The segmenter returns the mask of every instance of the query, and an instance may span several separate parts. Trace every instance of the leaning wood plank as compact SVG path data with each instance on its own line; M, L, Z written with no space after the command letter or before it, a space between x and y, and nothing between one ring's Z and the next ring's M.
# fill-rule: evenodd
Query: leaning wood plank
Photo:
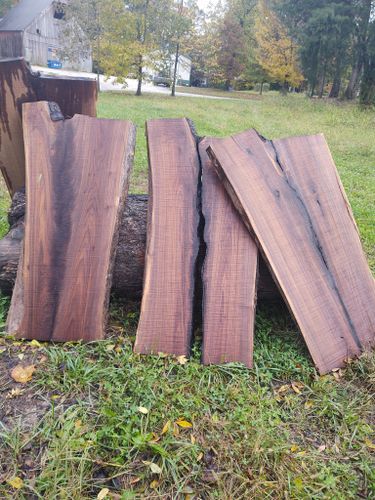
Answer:
M204 232L204 240L207 246L202 276L203 286L203 364L219 364L229 362L240 362L251 368L253 360L253 336L255 313L257 268L258 264L258 250L255 243L234 207L219 178L206 152L210 139L204 139L199 146L202 169L202 210L205 221Z
M23 105L23 117L26 163L27 217L22 258L24 263L19 267L7 328L14 328L18 337L52 341L95 340L103 337L120 216L126 195L134 148L135 134L134 126L129 122L91 118L79 115L69 120L59 119L58 109L46 102Z
M90 116L96 116L96 110L97 88L95 80L85 79L42 77L38 74L33 74L23 58L0 60L0 167L10 193L12 195L25 185L25 166L21 114L22 103L42 100L55 101L59 106L64 116L70 117L76 114L84 114Z
M325 373L343 365L346 358L359 354L361 349L361 343L357 332L354 328L347 310L322 253L322 244L317 235L316 227L322 223L320 218L312 219L303 195L298 191L290 176L286 175L272 156L262 140L255 131L250 131L233 138L212 141L208 151L232 199L248 227L254 234L279 287L304 337L313 358L320 372Z
M331 276L332 284L336 289L353 329L353 335L357 336L363 350L373 345L375 337L375 282L368 266L352 211L324 136L321 134L313 136L297 137L270 142L271 148L271 156L275 153L279 163L290 183L294 183L295 187L302 196L315 230L316 238L319 243L322 257Z
M36 95L34 90L30 84L28 71L26 65L20 60L5 60L0 62L0 168L11 196L16 191L25 185L24 146L23 142L21 112L22 103L27 102L36 101Z
M147 121L147 133L149 156L149 192L148 230L142 305L135 346L135 351L139 353L156 353L160 352L178 355L189 355L192 330L195 264L199 248L198 229L199 222L198 201L198 185L200 170L199 160L195 138L186 119L163 119Z

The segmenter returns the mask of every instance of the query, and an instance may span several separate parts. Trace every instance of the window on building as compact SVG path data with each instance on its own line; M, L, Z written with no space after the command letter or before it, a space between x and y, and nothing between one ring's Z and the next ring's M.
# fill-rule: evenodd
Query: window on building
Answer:
M54 14L54 18L57 19L61 20L64 19L65 15L65 12L64 5L60 3L56 3L55 6Z

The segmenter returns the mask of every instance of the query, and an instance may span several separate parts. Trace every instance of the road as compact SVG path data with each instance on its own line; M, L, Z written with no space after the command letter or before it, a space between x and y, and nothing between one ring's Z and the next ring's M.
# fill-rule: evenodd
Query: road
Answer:
M100 90L104 92L113 91L119 92L124 91L128 92L130 91L135 93L137 88L137 80L133 79L126 79L126 86L115 82L115 77L107 77L103 75L100 75ZM81 77L96 79L96 74L92 73L63 70L53 69L32 65L32 71L39 72L44 75L52 75L74 77L83 78ZM143 93L148 93L166 95L170 95L171 90L168 88L159 86L155 86L149 82L143 82L142 89ZM180 91L176 91L176 96L212 99L230 100L233 98L186 93Z

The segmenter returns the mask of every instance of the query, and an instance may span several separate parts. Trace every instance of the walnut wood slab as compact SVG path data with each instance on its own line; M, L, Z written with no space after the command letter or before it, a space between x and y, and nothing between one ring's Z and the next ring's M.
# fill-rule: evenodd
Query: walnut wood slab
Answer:
M328 213L311 210L306 198L292 172L282 168L275 155L255 131L248 131L232 138L211 140L208 152L232 199L249 230L253 233L271 271L304 337L313 359L321 374L343 365L346 359L359 354L363 346L361 338L368 338L366 333L360 332L353 322L353 317L337 284L335 273L330 264L335 258L336 246L342 244L350 246L352 242L342 233L341 210L332 203L332 212ZM323 201L333 196L343 199L343 194L336 179L336 187L332 192L321 177L313 174L315 196ZM350 266L356 272L357 266L363 267L363 256L359 262L352 260ZM325 148L316 160L320 162L328 153ZM319 236L330 227L331 232L324 240ZM325 216L334 218L329 227L324 220ZM367 315L373 318L374 310L366 309ZM342 200L343 208L348 213L346 200ZM308 156L300 153L299 162ZM321 164L319 168L324 169L327 165ZM354 229L352 221L349 226ZM371 297L368 306L372 303Z
M41 77L37 74L32 73L28 65L23 58L0 60L0 167L11 196L18 190L25 186L25 163L21 113L22 103L43 100L53 101L58 104L64 116L70 117L77 113L96 117L96 110L97 88L95 80L85 79Z
M118 120L99 119L78 115L69 120L64 120L58 109L46 102L23 104L23 118L26 164L27 215L23 250L8 320L8 330L21 338L58 341L97 340L103 337L118 230L118 225L126 195L134 148L135 130L131 123Z
M0 168L11 196L17 190L25 185L24 145L23 142L21 112L22 104L24 102L36 101L36 94L29 82L29 75L27 71L26 65L22 64L21 60L6 60L0 62Z
M162 119L147 121L147 133L149 157L149 194L148 229L143 294L140 317L134 351L145 354L162 352L177 355L189 355L192 334L195 266L199 248L198 229L199 222L198 201L198 184L200 172L199 160L195 138L186 119Z
M202 210L205 221L204 232L204 240L206 244L206 254L202 271L203 289L203 354L202 359L204 364L220 364L230 362L240 362L251 368L253 361L253 337L255 314L257 270L258 264L258 249L225 190L206 152L211 139L205 139L199 144L199 149L202 166Z
M271 155L274 153L287 178L291 178L301 194L312 221L323 258L332 276L332 281L340 296L348 316L361 344L362 350L373 346L375 335L375 283L364 254L357 226L349 203L325 138L321 135L297 137L269 142Z

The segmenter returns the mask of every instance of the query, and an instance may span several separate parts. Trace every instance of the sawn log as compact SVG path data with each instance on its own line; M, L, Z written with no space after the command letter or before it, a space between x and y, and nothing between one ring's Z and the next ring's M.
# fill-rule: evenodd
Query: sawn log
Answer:
M115 296L137 300L141 298L142 290L145 251L146 243L148 195L128 195L126 202L125 210L119 225L119 238L113 275L112 292ZM11 294L15 280L22 241L24 235L25 195L23 191L18 191L13 198L12 204L8 216L10 229L6 236L0 240L0 289L3 294ZM258 290L258 300L281 300L280 295L271 277L262 260L260 259Z

